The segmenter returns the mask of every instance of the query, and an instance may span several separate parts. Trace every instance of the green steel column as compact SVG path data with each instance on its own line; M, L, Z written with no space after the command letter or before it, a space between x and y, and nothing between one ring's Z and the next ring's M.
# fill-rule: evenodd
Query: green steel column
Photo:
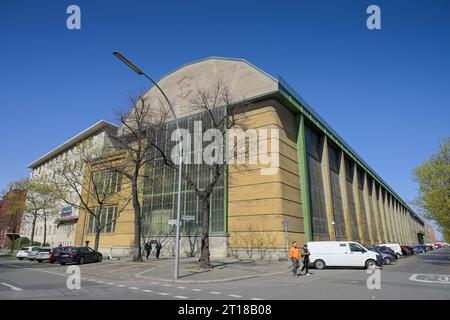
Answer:
M297 122L299 125L297 140L297 148L299 169L300 183L302 202L303 213L304 221L304 225L305 241L312 241L311 220L309 197L309 189L307 175L307 163L306 158L305 137L305 133L304 114L297 115Z

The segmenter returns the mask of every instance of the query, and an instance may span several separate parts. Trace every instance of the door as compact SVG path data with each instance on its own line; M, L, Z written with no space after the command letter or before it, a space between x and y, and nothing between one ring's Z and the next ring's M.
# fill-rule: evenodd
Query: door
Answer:
M366 251L363 247L356 243L349 243L350 253L350 262L349 266L361 267L365 265L366 257Z
M84 261L87 262L91 262L92 260L92 255L87 247L82 247L84 248L81 248L82 257L84 257Z
M348 266L350 262L350 252L349 245L346 243L340 243L337 245L339 246L334 248L333 258L334 264L332 265L339 266Z

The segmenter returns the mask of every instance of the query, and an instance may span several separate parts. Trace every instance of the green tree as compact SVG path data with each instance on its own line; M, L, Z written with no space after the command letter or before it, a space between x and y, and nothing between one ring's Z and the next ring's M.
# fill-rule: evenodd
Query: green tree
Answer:
M438 152L434 154L426 161L413 170L414 179L419 185L419 192L418 196L414 201L417 206L424 210L427 218L436 222L441 228L446 241L450 241L450 136L441 142Z

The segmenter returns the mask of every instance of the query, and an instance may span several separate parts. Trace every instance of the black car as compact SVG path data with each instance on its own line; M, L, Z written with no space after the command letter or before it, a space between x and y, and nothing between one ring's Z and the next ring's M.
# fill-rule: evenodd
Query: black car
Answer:
M58 260L61 265L65 265L67 263L72 263L83 264L89 262L102 262L102 254L88 247L71 247L64 251L61 251Z
M386 246L378 246L376 247L379 251L388 253L394 255L396 261L397 259L398 261L398 255L396 255L396 253L390 248Z

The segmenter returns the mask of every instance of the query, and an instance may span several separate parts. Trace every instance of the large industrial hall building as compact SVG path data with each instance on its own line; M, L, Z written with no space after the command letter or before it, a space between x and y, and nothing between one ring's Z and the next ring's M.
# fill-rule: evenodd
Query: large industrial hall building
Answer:
M223 179L219 180L211 200L210 238L211 236L211 256L247 256L276 257L285 256L287 244L296 239L300 243L315 240L354 240L366 245L389 243L413 244L423 242L426 231L425 223L408 205L292 88L280 77L273 77L246 61L238 59L212 57L184 65L160 79L158 83L175 107L181 126L191 128L195 119L201 119L201 114L188 109L190 99L196 90L206 89L219 82L225 85L236 102L244 100L252 104L246 112L247 129L279 129L279 160L274 174L261 174L262 163L249 165L229 164ZM176 217L177 192L176 173L155 159L153 173L166 177L159 183L144 184L141 196L143 217L150 217L149 238L167 236L162 240L171 239L169 220ZM103 233L100 240L100 249L107 252L112 249L113 255L128 254L133 240L133 213L131 209L121 214L114 227ZM183 187L182 215L195 216L194 224L201 225L201 204L193 191ZM81 245L88 241L93 244L93 235L89 233L89 219L81 212L77 227L76 243ZM196 164L185 164L186 170L195 176L196 181L209 180L209 171ZM162 95L153 86L145 95L151 100L160 100ZM182 236L186 254L191 236L184 227ZM168 250L170 240L164 247Z

